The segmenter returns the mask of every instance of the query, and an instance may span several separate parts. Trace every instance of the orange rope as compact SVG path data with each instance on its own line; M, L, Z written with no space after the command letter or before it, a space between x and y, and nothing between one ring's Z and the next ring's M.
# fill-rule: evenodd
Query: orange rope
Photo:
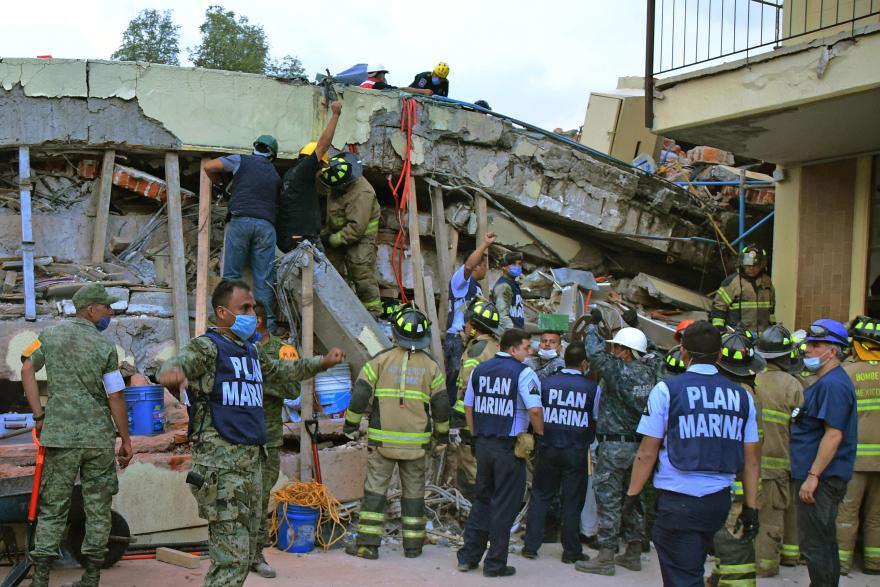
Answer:
M292 482L275 491L271 495L281 507L281 515L277 506L273 511L271 533L273 537L273 545L277 544L277 536L282 520L287 518L287 509L289 505L318 509L319 516L316 528L316 543L326 551L347 534L339 514L340 502L336 499L325 485L313 480L309 482ZM319 529L326 524L331 524L330 540L325 542L323 534ZM341 530L337 536L337 527Z
M417 101L411 98L403 98L403 105L401 115L401 132L406 133L407 141L401 174L396 184L392 183L390 174L388 178L388 183L396 203L396 211L400 227L392 251L392 267L401 297L401 301L405 304L409 301L404 290L402 265L406 243L406 236L404 216L411 193L411 164L412 132L416 123L417 109Z

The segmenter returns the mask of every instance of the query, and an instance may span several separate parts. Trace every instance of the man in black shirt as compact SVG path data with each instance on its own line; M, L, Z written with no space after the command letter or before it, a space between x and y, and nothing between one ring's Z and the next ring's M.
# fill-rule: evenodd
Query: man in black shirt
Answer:
M428 89L420 89L414 86L403 88L399 88L395 86L388 84L386 80L387 69L384 65L378 64L368 65L367 79L358 86L365 89L386 90L400 90L398 91L414 94L431 95L432 91Z
M426 90L430 90L431 95L436 95L448 97L449 89L449 83L447 78L449 73L449 66L444 62L439 62L431 72L423 72L416 75L413 82L409 87Z
M335 101L330 105L331 117L317 142L308 143L301 149L296 164L283 175L276 230L277 234L277 247L286 253L296 247L301 240L306 239L319 247L321 242L319 237L321 226L320 204L316 185L317 175L328 160L328 152L341 113L342 105L341 101Z

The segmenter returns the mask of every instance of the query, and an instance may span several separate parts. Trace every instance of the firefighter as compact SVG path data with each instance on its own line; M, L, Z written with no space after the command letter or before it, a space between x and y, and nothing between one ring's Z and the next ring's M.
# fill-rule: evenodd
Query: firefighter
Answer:
M430 323L424 314L413 306L401 308L392 318L392 329L395 346L379 353L363 366L353 388L351 400L345 414L344 434L356 438L365 410L371 406L368 433L369 457L356 541L345 548L348 554L371 560L378 558L378 550L384 531L386 496L395 468L398 468L402 489L401 512L404 555L409 559L421 556L426 523L424 499L427 465L426 455L431 443L432 432L440 444L446 444L449 432L449 404L442 369L424 349L430 345Z
M710 315L713 325L723 331L726 326L741 327L759 332L776 322L775 315L775 290L769 276L766 274L767 262L766 250L752 244L743 247L739 256L739 270L724 280L719 287L714 298Z
M858 535L860 518L862 521L863 557L864 573L870 575L880 575L880 319L859 316L851 325L850 334L853 340L853 359L844 363L844 369L852 380L856 390L858 421L858 436L856 458L853 477L848 485L846 495L840 506L837 528L840 559L840 574L847 574L851 566L854 548Z

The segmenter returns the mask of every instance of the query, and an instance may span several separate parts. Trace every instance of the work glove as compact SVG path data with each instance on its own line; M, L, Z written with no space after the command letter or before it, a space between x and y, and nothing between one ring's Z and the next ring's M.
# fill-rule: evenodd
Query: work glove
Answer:
M632 327L636 328L639 326L638 315L637 311L633 308L627 310L622 314L622 318L626 324Z
M751 541L755 539L759 531L758 510L744 505L737 521L734 531L737 532L742 528L742 540Z
M603 316L601 312L598 308L593 308L590 313L590 324L600 324L603 320Z
M328 242L331 247L338 247L343 244L342 237L339 232L335 233L331 233L328 239Z
M636 513L643 514L640 495L626 495L623 504L621 516L621 520L625 520L631 518Z
M448 439L448 445L453 448L459 446L462 442L461 434L459 429L455 428L450 429Z

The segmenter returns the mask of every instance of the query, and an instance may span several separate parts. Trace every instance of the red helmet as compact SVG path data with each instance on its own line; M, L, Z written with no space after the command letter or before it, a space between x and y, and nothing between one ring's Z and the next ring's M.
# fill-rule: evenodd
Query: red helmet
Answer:
M673 336L674 336L675 340L680 343L681 341L682 334L690 325L694 323L694 320L690 319L686 319L679 323Z

